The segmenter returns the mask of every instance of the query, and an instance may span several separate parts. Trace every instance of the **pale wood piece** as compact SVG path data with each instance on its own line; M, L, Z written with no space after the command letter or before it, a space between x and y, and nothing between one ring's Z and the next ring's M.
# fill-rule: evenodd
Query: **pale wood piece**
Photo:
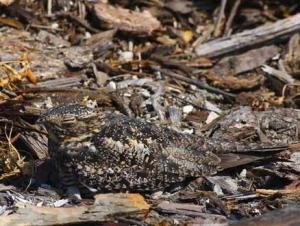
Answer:
M216 57L234 52L238 50L245 49L249 49L255 47L264 45L267 43L273 43L281 41L300 31L300 13L295 15L287 18L276 22L263 25L254 29L248 30L226 37L213 40L206 43L195 46L195 51L198 56Z
M28 206L25 208L20 208L13 214L6 216L0 217L0 226L15 225L23 226L34 225L44 226L49 225L63 225L76 224L81 225L85 223L99 223L112 220L115 215L119 216L131 214L147 213L150 207L141 195L137 194L124 194L121 193L117 194L100 194L96 196L94 204L90 206L84 206L64 208L44 207Z

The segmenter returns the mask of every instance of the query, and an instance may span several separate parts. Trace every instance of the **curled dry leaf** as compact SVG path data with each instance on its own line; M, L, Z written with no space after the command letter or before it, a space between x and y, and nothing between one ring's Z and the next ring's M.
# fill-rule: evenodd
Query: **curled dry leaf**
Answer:
M160 22L154 17L153 17L149 11L138 12L130 11L130 10L114 6L100 2L98 2L94 7L96 15L101 21L103 21L112 27L118 29L122 31L130 32L138 34L149 35L155 30L161 26Z

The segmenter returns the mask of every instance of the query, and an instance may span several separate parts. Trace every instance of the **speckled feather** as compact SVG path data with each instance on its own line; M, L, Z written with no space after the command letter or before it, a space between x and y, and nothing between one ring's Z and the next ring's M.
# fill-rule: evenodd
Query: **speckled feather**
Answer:
M133 118L118 114L105 112L97 112L92 109L78 105L67 105L48 110L38 121L44 123L49 133L49 147L51 155L57 164L62 181L69 186L76 181L99 191L115 191L120 190L143 191L153 191L166 188L175 183L181 182L187 179L216 173L220 165L221 159L212 152L214 143L208 142L203 138L180 133L165 127L156 125L147 121Z
M49 145L51 154L57 163L61 171L68 172L75 175L83 183L98 190L150 190L163 189L174 183L183 181L189 177L196 177L215 173L220 159L210 152L203 149L203 139L197 139L192 136L186 135L164 127L158 126L152 123L117 114L95 112L88 108L85 108L79 105L71 105L54 108L50 110L41 117L38 121L45 124L49 134Z

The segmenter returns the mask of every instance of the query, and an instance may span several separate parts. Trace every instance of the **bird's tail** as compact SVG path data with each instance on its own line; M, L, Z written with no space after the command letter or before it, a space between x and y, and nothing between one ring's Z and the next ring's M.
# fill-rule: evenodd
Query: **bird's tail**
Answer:
M258 146L255 148L246 148L231 152L232 153L219 153L217 154L220 159L220 170L222 170L239 166L244 165L255 162L269 159L273 159L275 158L279 159L279 153L284 152L282 151L290 150L291 152L295 151L300 150L300 142L288 144L280 145L275 145L271 146L256 144Z

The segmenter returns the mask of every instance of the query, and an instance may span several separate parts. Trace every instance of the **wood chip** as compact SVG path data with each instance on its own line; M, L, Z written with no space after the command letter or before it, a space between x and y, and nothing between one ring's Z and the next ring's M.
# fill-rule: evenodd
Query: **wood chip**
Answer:
M161 26L160 22L154 17L153 17L149 11L137 12L131 11L127 9L121 8L100 2L95 5L94 9L97 17L102 21L108 24L112 27L122 31L131 32L136 34L149 35L155 30Z
M44 207L28 206L25 208L20 208L12 215L0 217L0 225L41 225L39 226L48 225L60 225L73 224L94 223L98 223L108 221L116 214L119 216L126 215L133 213L145 213L149 210L149 206L141 195L137 194L123 194L101 194L96 196L94 204L91 206L81 206L66 208L58 208Z
M268 46L248 51L242 54L225 57L214 67L214 71L219 74L223 74L224 75L229 74L234 75L252 70L258 67L259 67L265 63L270 59L276 56L279 52L279 48L275 47L277 46L271 45L273 46Z
M269 213L264 214L264 215L240 221L235 221L228 225L233 226L237 226L241 225L246 226L254 225L259 226L288 226L299 225L300 223L300 209L298 205L294 205L280 210L276 210Z
M212 73L209 73L205 75L206 78L211 81L213 85L224 89L235 90L248 90L257 87L262 84L263 80L263 76L259 75L254 75L248 76L244 78L237 78L233 76L220 76L216 74Z

